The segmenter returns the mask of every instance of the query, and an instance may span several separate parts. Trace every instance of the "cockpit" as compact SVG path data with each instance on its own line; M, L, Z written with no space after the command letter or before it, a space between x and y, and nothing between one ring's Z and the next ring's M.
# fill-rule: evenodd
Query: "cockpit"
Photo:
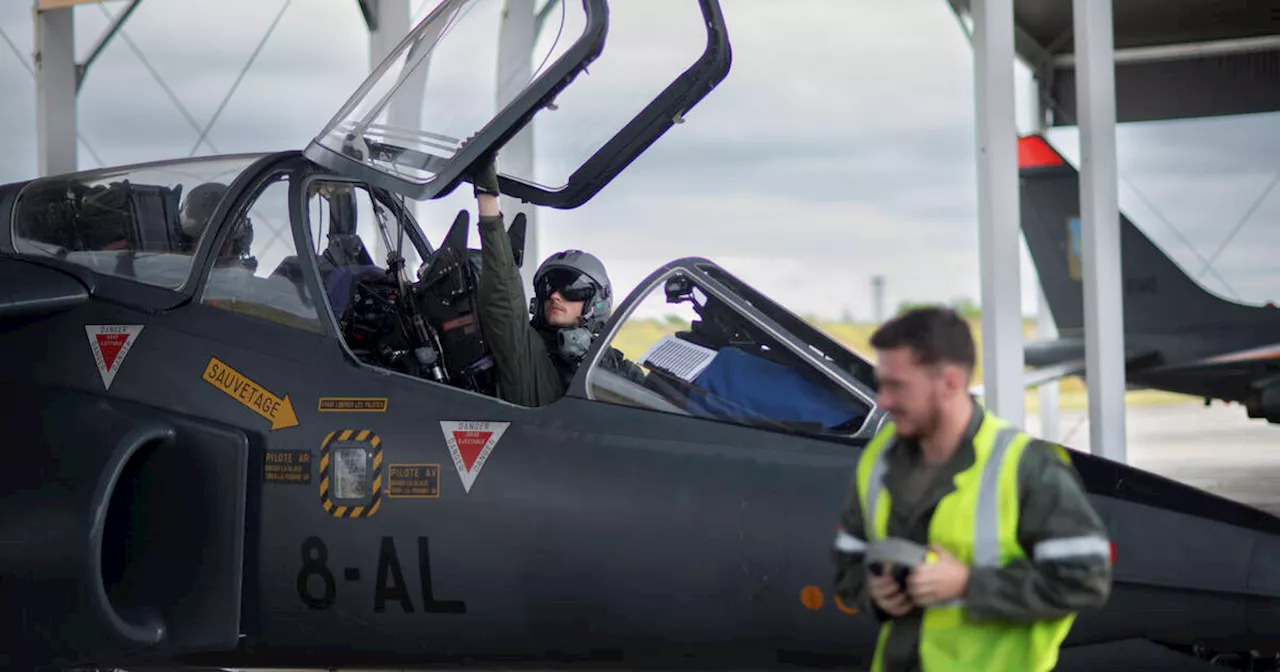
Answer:
M349 353L364 365L496 398L496 366L479 323L476 287L482 271L478 250L468 248L471 214L460 210L447 234L433 248L401 200L384 189L344 177L300 171L286 163L237 193L228 188L249 158L159 163L118 173L91 172L33 181L20 193L12 222L14 251L74 263L103 275L181 293L193 292L198 303L317 333L337 333ZM869 363L709 260L690 258L671 262L647 278L619 306L586 357L568 394L594 401L756 427L839 436L861 435L874 430L874 376ZM524 251L524 220L518 216L507 232L519 263ZM613 365L615 350L642 369L642 379L619 374ZM207 262L198 270L194 260L207 248ZM302 209L293 204L294 193L307 199Z
M437 248L430 244L402 203L386 191L332 177L319 177L308 180L308 231L316 250L317 270L339 332L352 355L365 364L490 396L497 396L494 362L480 327L476 299L481 264L479 251L467 248L471 216L461 210ZM514 249L523 250L523 220L518 218L509 229ZM369 254L371 240L381 252Z
M385 274L386 268L377 264L370 252L369 244L376 240L376 223L390 216L385 205L374 201L367 192L350 183L326 181L311 183L308 189L308 211L311 222L311 231L319 237L314 246L317 256L317 270L335 316L343 314L348 308L352 283L360 278ZM363 223L369 242L359 233Z
M496 394L492 363L480 332L474 299L479 266L466 249L467 220L461 218L438 250L429 244L404 206L385 191L373 189L364 184L326 177L308 180L308 233L315 248L318 273L340 334L354 357L367 364L489 395ZM371 254L370 244L381 252Z
M786 431L851 436L867 430L874 406L874 377L871 365L808 323L784 309L720 267L704 259L682 259L665 266L636 289L602 331L579 371L588 400ZM310 229L316 247L319 274L348 349L366 364L496 397L494 364L478 322L476 289L481 272L480 251L468 248L469 213L461 210L437 248L432 248L406 212L402 218L363 185L318 180L308 185ZM422 263L404 263L403 272L370 263L367 246L371 238L415 261L421 253ZM614 348L644 370L642 383L616 371L608 354ZM512 249L523 257L523 219L518 217L509 228ZM396 253L387 258L398 265Z
M682 259L665 266L638 287L604 328L579 371L585 396L591 400L758 427L840 436L855 436L873 427L874 373L868 362L713 263L703 259ZM328 195L328 246L318 254L321 277L348 348L365 363L496 397L496 372L477 316L476 291L480 274L479 251L467 248L470 214L460 211L438 249L430 249L411 219L402 230L389 210L375 222L394 248L413 254L412 245L403 245L407 228L423 247L424 263L401 280L383 268L367 264L363 237L342 219L351 211L349 196ZM643 369L642 383L616 371L608 354L615 349ZM509 230L513 250L523 251L523 220L517 218ZM313 196L310 213L322 212ZM325 229L314 219L312 233ZM406 305L403 297L412 297L412 308Z
M22 190L13 216L12 242L16 252L56 258L108 276L125 278L166 289L179 290L189 282L192 260L231 181L257 157L242 155L178 162L162 162L50 177L33 181ZM248 252L254 229L247 221L225 243L217 256L224 265L252 266L253 258Z
M606 330L607 345L617 348L647 372L641 386L594 363L587 373L586 395L594 400L746 425L798 432L851 436L868 428L874 406L874 380L872 366L808 323L787 311L718 266L704 259L690 258L672 262L641 283Z

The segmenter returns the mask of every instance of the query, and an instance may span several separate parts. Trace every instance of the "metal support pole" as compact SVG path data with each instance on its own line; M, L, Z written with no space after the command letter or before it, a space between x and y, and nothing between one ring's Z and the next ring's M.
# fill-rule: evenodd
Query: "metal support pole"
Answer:
M88 70L117 34L140 4L142 0L132 0L128 6L116 17L91 50L84 63L77 65L77 91L83 82Z
M1115 134L1116 119L1112 0L1073 0L1081 158L1080 168L1086 371L1089 403L1090 453L1122 463L1126 462L1124 326Z
M1040 437L1055 442L1060 441L1060 383L1055 380L1042 384L1038 390L1040 409ZM1057 328L1046 298L1043 282L1037 279L1037 339L1049 340L1058 337ZM1042 100L1040 78L1033 73L1032 81L1033 93L1030 99L1030 106L1032 113L1032 123L1036 133L1044 135L1048 129L1048 125Z
M1013 0L973 0L976 120L977 124L979 229L983 343L983 383L986 406L1008 422L1021 427L1025 421L1024 361L1021 310L1019 253L1020 240L1014 78L1014 27Z
M1060 408L1060 389L1059 382L1055 380L1043 384L1038 389L1041 422L1040 437L1049 441L1056 442L1060 440L1059 414ZM1050 339L1058 337L1057 330L1045 296L1043 285L1040 282L1037 291L1037 339Z
M496 110L501 110L527 85L532 75L532 57L538 30L538 17L534 0L507 0L501 19L497 64ZM539 263L537 216L536 208L505 195L500 198L500 206L508 227L519 212L524 212L526 220L525 257L521 272L527 295L532 295L533 275ZM498 154L499 172L528 179L534 177L534 121L530 121Z
M36 85L36 112L38 159L39 174L45 176L73 172L78 169L77 124L77 102L78 74L75 60L74 7L40 10L37 2L35 15Z
M370 33L369 53L370 61L369 66L370 70L378 66L408 33L411 27L411 13L410 0L366 0L367 22Z
M411 28L411 13L410 0L366 0L361 5L369 31L369 66L370 72L381 63L408 33ZM388 124L393 127L404 128L416 127L416 117L421 115L426 76L419 77L407 81L390 104ZM373 258L380 263L385 262L388 251L381 235L375 235L371 237L374 242ZM417 211L412 202L406 202L406 206L416 215ZM408 269L412 274L417 269Z

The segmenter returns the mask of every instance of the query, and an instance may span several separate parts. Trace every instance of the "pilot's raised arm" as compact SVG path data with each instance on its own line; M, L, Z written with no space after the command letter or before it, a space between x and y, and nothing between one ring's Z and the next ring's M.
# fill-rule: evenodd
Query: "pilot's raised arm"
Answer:
M563 396L588 350L609 317L612 305L612 288L603 263L595 256L579 250L566 250L552 254L542 262L534 276L535 301L528 302L505 228L498 198L499 192L495 156L481 158L464 175L473 184L479 212L478 225L482 248L482 268L478 288L478 306L482 331L490 344L498 372L499 397L524 406L543 406ZM626 358L611 348L602 361L613 364ZM631 364L633 371L622 369L632 380L643 381L643 374Z
M527 406L541 406L558 399L567 389L567 381L550 358L545 338L534 330L528 319L529 304L526 299L521 276L515 262L499 205L495 157L491 155L480 160L467 174L473 185L479 213L478 227L482 246L482 269L478 287L478 307L482 331L492 350L498 374L498 392L500 397L510 402Z

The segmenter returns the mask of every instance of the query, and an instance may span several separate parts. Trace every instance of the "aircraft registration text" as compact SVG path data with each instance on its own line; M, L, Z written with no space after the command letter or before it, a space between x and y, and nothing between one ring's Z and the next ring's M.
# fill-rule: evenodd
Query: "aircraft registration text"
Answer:
M323 610L331 608L338 598L338 582L334 572L336 568L331 566L329 548L319 536L310 536L301 545L301 566L297 575L296 587L299 598L312 610ZM399 605L401 613L415 613L415 601L409 594L404 573L393 538L385 535L381 540L372 595L357 599L371 599L373 613L385 613L389 604ZM461 600L439 600L435 597L431 571L429 538L417 537L419 584L421 588L420 607L421 613L466 614L466 603ZM344 567L342 571L343 583L359 584L363 575L360 567Z

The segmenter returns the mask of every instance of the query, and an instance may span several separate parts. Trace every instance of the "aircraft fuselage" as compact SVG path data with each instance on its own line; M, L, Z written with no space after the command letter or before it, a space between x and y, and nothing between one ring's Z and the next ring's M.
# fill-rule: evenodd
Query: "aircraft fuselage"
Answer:
M10 510L32 510L38 491L20 487L30 473L48 473L73 455L82 465L111 464L136 437L94 423L158 429L157 448L127 461L107 514L104 565L134 569L106 580L105 593L128 629L165 633L151 650L135 642L136 659L232 667L297 666L421 666L469 661L482 667L567 667L573 660L601 666L764 669L803 664L838 668L867 661L876 633L875 622L833 598L829 556L834 526L860 446L568 397L535 410L352 364L334 341L196 304L156 316L92 302L60 316L10 327L3 336L6 353L48 347L65 354L57 363L14 359L6 368L4 423L17 446L46 441L46 451L19 451L2 492ZM1280 576L1271 562L1280 550L1280 523L1263 513L1129 467L1077 453L1073 457L1116 545L1115 589L1106 609L1079 617L1068 646L1138 637L1173 642L1216 642L1273 649L1280 634ZM325 460L334 489L335 447L370 445L389 474L376 510L328 507L321 495ZM80 632L100 648L54 645L30 632L5 647L13 664L39 652L69 666L88 659L124 662L125 640L110 641L111 621L84 614ZM105 397L85 331L85 324L144 324ZM508 422L467 492L448 444L453 431L486 433ZM298 424L273 430L267 398L288 398ZM52 528L38 519L8 517L4 538ZM243 511L243 556L225 521ZM7 603L9 623L31 613L30 603ZM165 531L186 536L182 544L156 542ZM94 591L93 575L83 575L79 592ZM52 618L65 608L46 603L38 609ZM86 432L103 440L67 443ZM66 423L62 434L46 430L54 420ZM243 506L226 496L243 488ZM117 523L133 519L135 534Z

